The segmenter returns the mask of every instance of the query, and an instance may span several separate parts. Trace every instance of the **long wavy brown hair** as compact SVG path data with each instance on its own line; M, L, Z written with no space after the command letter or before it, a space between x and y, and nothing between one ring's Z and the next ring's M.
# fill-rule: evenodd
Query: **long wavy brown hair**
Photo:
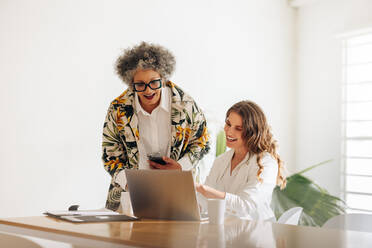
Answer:
M278 165L277 185L282 189L286 186L286 182L285 169L284 164L277 152L277 141L273 137L270 126L268 124L264 113L260 107L255 103L251 101L240 101L232 106L226 113L226 120L230 113L234 112L240 115L242 119L243 123L243 127L242 137L246 144L251 157L255 153L257 156L257 163L259 167L257 174L257 179L262 183L262 178L260 176L264 169L261 163L262 158L266 152L268 153L277 161Z

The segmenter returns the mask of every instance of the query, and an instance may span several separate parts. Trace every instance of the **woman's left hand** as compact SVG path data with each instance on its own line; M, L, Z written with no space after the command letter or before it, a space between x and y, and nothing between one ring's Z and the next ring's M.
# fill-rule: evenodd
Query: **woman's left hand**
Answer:
M162 157L166 164L164 165L162 165L155 162L149 160L148 163L149 161L150 166L154 169L172 170L182 170L182 166L176 161L168 157L164 156Z

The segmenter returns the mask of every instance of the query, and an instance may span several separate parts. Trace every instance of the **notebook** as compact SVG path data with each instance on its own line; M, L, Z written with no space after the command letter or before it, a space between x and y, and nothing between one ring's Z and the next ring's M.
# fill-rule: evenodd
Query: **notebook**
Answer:
M79 211L81 210L65 211L46 211L44 214L48 216L52 217L71 222L81 223L96 222L100 222L123 221L132 221L137 220L139 219L135 217L122 214L105 209L103 210L87 210Z

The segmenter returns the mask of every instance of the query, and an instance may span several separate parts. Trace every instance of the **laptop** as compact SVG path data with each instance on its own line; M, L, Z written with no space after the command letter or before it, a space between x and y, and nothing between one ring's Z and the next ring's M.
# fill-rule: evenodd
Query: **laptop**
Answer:
M199 221L208 219L204 216L201 216L196 196L196 192L194 182L191 171L165 170L125 170L125 174L127 179L127 184L132 206L133 212L136 217L154 219L184 220Z

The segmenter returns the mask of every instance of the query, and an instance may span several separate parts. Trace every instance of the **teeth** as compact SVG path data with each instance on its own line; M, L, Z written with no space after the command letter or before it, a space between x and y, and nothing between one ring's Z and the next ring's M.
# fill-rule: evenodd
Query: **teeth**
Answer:
M238 139L227 136L228 141L234 141Z

